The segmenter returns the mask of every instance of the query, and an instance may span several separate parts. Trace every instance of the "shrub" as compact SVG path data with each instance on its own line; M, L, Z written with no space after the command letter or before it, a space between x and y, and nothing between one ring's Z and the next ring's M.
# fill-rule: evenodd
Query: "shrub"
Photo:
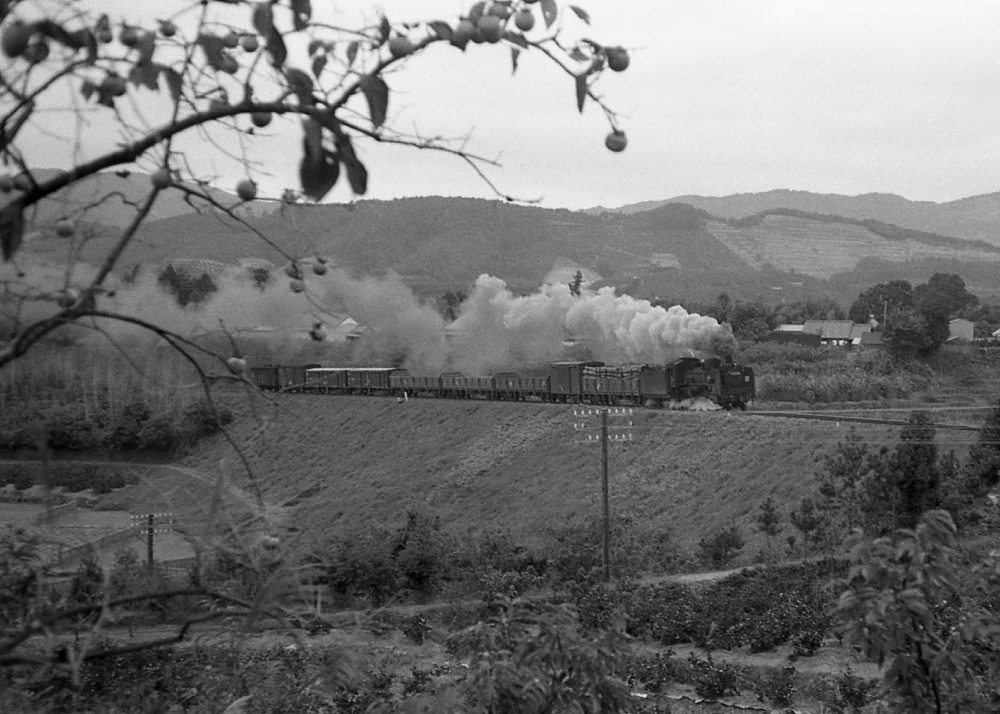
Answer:
M870 700L872 692L878 685L877 681L867 680L854 674L852 668L848 667L839 673L836 679L836 704L843 708L849 708L854 711L858 711L867 705Z
M789 666L763 675L754 688L760 702L769 702L777 706L786 707L791 705L795 690L794 684L796 672L794 667Z
M582 627L589 630L606 630L612 627L618 617L623 614L621 595L617 590L604 584L599 584L581 591L576 600L577 616Z
M625 678L630 687L641 683L647 690L654 693L662 690L665 685L678 680L678 669L672 649L664 652L659 651L648 657L632 656L625 665Z
M692 641L699 612L699 599L690 589L682 585L668 583L659 585L641 586L633 589L625 594L625 602L627 615L626 626L629 635L654 639L665 645L675 644Z
M688 656L688 664L691 668L696 694L700 697L708 699L719 699L728 695L736 696L740 695L740 676L735 667L726 663L717 664L713 661L710 652L705 660L692 653Z
M725 567L746 544L736 524L717 532L699 541L699 546L703 560L711 566L718 568Z

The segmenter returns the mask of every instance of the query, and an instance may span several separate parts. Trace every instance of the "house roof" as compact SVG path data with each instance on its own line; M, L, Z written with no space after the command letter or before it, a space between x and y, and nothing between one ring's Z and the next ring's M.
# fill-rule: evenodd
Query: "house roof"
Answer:
M860 337L860 344L863 346L879 346L884 344L883 336L881 332L873 332L869 331L864 333Z
M848 320L824 321L811 320L805 322L803 331L808 334L819 334L822 339L826 339L847 340L851 338L853 325L852 321Z
M852 325L850 333L850 339L855 340L860 339L862 335L871 332L871 326L866 323L856 323Z

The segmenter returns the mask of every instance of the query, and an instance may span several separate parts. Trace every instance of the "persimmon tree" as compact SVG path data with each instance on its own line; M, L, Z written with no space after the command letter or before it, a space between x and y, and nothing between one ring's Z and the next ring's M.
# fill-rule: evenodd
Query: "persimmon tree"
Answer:
M0 256L8 268L26 254L25 236L38 231L66 241L65 278L57 286L29 283L19 271L0 281L0 309L11 308L0 349L0 371L64 326L110 320L129 322L162 337L186 356L204 348L162 326L113 311L107 301L122 257L165 191L179 191L197 209L223 213L286 257L291 290L302 291L304 265L255 228L234 205L220 201L205 168L206 154L245 166L247 177L226 188L245 203L263 197L250 169L249 149L279 114L297 117L301 141L295 183L273 199L321 202L338 183L346 183L357 197L368 191L370 169L362 160L362 145L400 151L415 149L450 154L506 200L485 172L497 163L474 152L464 137L450 138L404 130L393 121L393 71L409 72L408 58L430 52L461 52L478 43L509 55L513 72L524 52L540 54L567 77L567 99L581 111L592 105L608 119L607 149L625 150L626 138L615 114L596 91L604 73L625 71L631 58L624 48L590 39L566 41L566 25L591 22L584 8L551 0L487 0L471 3L462 15L404 22L372 11L371 20L351 25L335 9L314 7L310 0L181 0L166 4L168 15L135 22L135 13L115 18L88 0L0 0ZM114 609L150 598L193 598L203 606L170 637L140 647L169 644L183 638L193 624L207 619L280 612L287 562L276 555L279 543L265 536L243 554L255 578L252 602L198 582L175 590L112 598L67 608L28 609L0 632L0 665L77 663L90 657L120 655L122 648L23 652L34 640L87 623L113 619ZM103 172L148 174L148 189L140 200L125 200L131 212L84 280L72 271L82 246L94 236L91 215L106 201L122 199L109 193L82 205L66 202L64 214L49 219L39 206ZM64 115L65 163L40 166L30 144L51 128L51 117ZM243 372L245 363L233 354L217 354L222 371ZM46 304L49 312L26 319L18 307L27 302ZM102 141L94 141L94 125L103 126ZM209 377L192 357L207 386Z
M362 143L452 153L505 199L483 171L495 162L473 152L464 140L417 134L393 125L391 74L412 56L435 51L465 51L470 44L492 45L509 55L515 72L522 52L539 53L566 74L580 111L592 103L606 116L611 129L604 142L611 151L623 151L627 142L616 115L596 92L595 85L606 71L624 71L630 63L627 50L588 39L566 42L562 30L567 23L590 23L585 9L553 0L485 0L471 4L463 15L403 23L378 14L358 26L343 25L337 11L320 12L307 0L210 0L181 2L171 15L139 23L109 16L84 0L10 0L0 3L0 158L7 171L0 176L0 191L7 195L0 211L0 253L5 262L17 258L28 230L50 231L69 242L83 241L89 211L109 197L100 197L94 204L72 207L50 225L37 225L35 208L43 201L101 172L143 170L151 176L148 194L134 205L132 215L87 282L48 292L9 281L3 286L8 300L48 300L57 308L48 318L15 322L9 341L0 348L0 367L21 356L50 332L85 317L117 317L102 309L102 299L122 255L163 191L179 190L202 206L229 211L214 198L188 137L198 138L197 152L227 156L248 166L247 148L276 115L296 115L301 121L301 146L296 189L285 190L283 199L321 201L339 181L361 197L368 190L369 170L358 154ZM31 162L32 127L61 111L78 126L69 163L43 176ZM92 119L114 127L114 144L89 146L80 127ZM261 196L250 174L231 189L244 202ZM292 262L293 290L303 266Z

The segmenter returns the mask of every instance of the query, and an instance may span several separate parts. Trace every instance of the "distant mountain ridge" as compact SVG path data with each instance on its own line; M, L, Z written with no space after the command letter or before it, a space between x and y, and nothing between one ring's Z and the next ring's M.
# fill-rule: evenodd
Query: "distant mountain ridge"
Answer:
M37 227L51 224L65 217L77 220L81 215L86 223L122 228L131 221L137 207L148 193L150 186L150 175L136 171L110 171L94 174L41 201L34 210L34 222ZM190 196L181 190L169 189L159 195L150 213L151 221L193 213L199 205L207 205L205 201ZM261 215L278 209L277 202L259 201L244 205L235 194L209 187L207 194L213 201L230 208L238 206L238 211L245 215ZM32 172L36 181L43 182L60 172L54 169L39 169ZM0 207L8 202L8 197L0 196Z
M670 203L685 203L722 218L743 218L775 209L794 209L812 213L833 215L856 219L871 219L898 226L951 237L980 240L1000 246L1000 192L969 197L948 202L912 201L896 194L882 193L868 193L855 196L815 193L807 191L778 189L765 192L735 194L719 197L684 195L658 201L647 201L626 205L613 209L590 209L595 212L605 211L628 214L649 210Z
M872 284L898 278L922 283L934 272L959 273L975 295L1000 298L1000 242L954 236L943 230L930 230L924 221L912 218L893 223L884 219L891 211L923 205L896 196L836 197L788 191L713 199L693 197L690 204L673 198L647 210L577 211L511 204L496 200L432 197L358 201L352 204L245 204L241 214L253 230L215 210L194 213L177 190L163 192L170 214L146 223L121 258L120 271L156 270L172 261L216 261L228 265L282 264L289 259L325 255L358 276L398 273L419 295L430 296L468 287L482 272L503 278L516 293L533 293L551 271L584 268L594 288L606 284L633 295L676 302L713 300L722 291L735 298L795 299L826 294L846 305ZM65 257L66 242L44 226L24 246L39 262L50 263ZM104 228L81 247L81 259L95 263L117 239L120 224L109 218ZM138 182L129 190L145 189L149 177L134 174L114 180ZM991 197L977 197L958 203L968 208Z

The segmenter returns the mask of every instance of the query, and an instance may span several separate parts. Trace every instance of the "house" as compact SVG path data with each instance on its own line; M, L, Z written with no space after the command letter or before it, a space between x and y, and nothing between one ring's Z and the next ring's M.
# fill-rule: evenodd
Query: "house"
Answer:
M767 340L784 343L792 342L811 346L828 345L848 346L861 344L861 337L871 331L871 325L866 323L856 324L849 320L810 320L800 325L788 324L779 326L769 334Z
M949 334L948 341L960 341L969 342L973 341L974 335L974 322L964 319L954 319L949 322Z
M801 329L797 330L793 330L781 329L785 327L796 327L801 328L801 325L792 325L788 326L782 325L767 335L766 341L784 344L792 343L812 347L819 347L821 344L821 339L819 335L804 333Z
M353 342L361 338L369 329L365 326L361 325L355 320L348 316L331 329L329 328L327 341Z
M803 325L803 332L807 334L819 335L821 344L828 345L846 346L851 345L855 326L851 320L807 320ZM865 324L857 326L869 329L869 325ZM857 338L860 339L860 331Z

